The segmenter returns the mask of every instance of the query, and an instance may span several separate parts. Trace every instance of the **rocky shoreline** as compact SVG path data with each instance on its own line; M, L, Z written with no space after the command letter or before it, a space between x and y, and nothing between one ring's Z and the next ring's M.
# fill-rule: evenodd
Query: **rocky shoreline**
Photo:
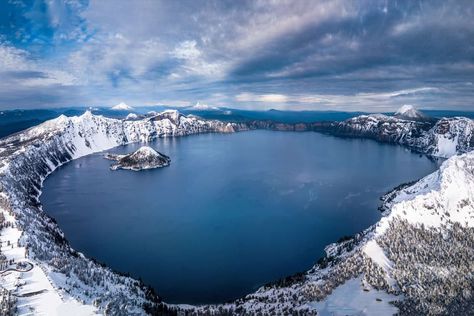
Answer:
M149 288L129 277L118 274L72 250L56 222L43 212L38 198L44 178L62 164L88 154L132 142L145 142L157 137L179 136L208 132L232 132L256 129L314 131L340 136L371 138L383 142L396 143L429 155L447 157L468 152L474 148L473 121L465 118L442 119L435 122L413 121L379 115L361 116L342 122L287 124L264 121L241 123L226 123L218 121L208 121L183 116L176 111L166 111L142 120L115 120L93 115L89 111L79 117L70 118L63 116L17 134L0 140L0 210L11 217L10 225L15 225L22 232L18 244L25 249L26 254L33 265L42 267L44 273L53 279L58 293L83 305L90 305L97 312L118 315L131 315L171 313L200 314L216 314L293 313L316 314L313 302L324 300L337 286L354 277L363 276L363 280L374 288L405 297L397 303L401 314L422 313L433 310L440 314L456 311L469 312L472 308L469 293L461 294L455 291L470 287L451 282L462 282L459 278L437 280L435 298L424 286L429 278L437 278L428 270L410 266L408 259L423 265L425 260L411 244L400 244L400 234L414 235L410 240L424 244L423 256L442 245L464 243L458 237L461 232L471 236L474 199L473 187L474 153L454 157L443 163L439 171L410 186L398 189L384 202L385 215L379 223L350 239L327 247L327 256L306 273L262 288L256 292L234 302L226 304L205 306L167 305ZM474 267L460 263L447 262L444 254L434 251L436 260L447 269L451 265L453 275L474 271ZM474 256L469 251L463 258L474 262ZM427 228L421 219L426 219L428 213L431 225ZM446 241L437 238L446 234L453 236ZM438 298L445 296L445 304ZM414 270L417 276L409 277Z

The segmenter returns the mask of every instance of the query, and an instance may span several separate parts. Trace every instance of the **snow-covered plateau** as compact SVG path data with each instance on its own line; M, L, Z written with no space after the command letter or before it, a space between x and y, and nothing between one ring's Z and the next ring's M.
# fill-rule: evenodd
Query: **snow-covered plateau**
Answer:
M391 314L397 311L402 315L439 314L472 314L474 310L474 145L474 121L464 118L446 118L435 121L408 120L384 115L364 115L342 122L290 124L262 121L227 123L183 116L178 111L167 111L160 113L153 113L142 119L110 119L87 112L79 117L62 116L0 140L0 223L1 227L0 282L0 314L86 315L199 314L318 314L345 315ZM297 131L318 131L346 137L366 137L385 142L396 143L431 156L448 158L437 171L413 184L402 185L383 197L383 217L377 224L350 238L328 246L324 256L310 270L262 287L256 292L227 304L198 306L165 304L151 289L134 279L118 273L73 250L55 221L42 210L39 200L43 180L59 166L73 159L132 142L149 142L152 138L178 136L208 132L235 132L257 128ZM32 270L22 272L20 262L32 263Z

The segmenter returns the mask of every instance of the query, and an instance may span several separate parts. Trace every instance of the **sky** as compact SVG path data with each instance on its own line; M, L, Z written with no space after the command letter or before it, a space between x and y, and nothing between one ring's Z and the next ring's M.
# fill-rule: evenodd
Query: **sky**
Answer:
M323 110L380 112L393 110L406 103L424 109L474 110L474 0L391 1L361 0L297 0L181 1L141 0L1 0L0 5L0 109L16 109L76 106L110 106L122 102L135 106L155 105L190 106L196 104L244 109Z

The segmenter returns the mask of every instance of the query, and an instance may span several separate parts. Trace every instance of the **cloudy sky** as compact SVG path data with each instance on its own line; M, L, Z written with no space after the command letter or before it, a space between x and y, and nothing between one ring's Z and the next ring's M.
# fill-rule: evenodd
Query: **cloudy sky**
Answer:
M109 106L123 101L133 106L163 104L177 106L192 105L196 103L250 109L291 109L388 111L405 104L412 104L420 108L474 110L474 4L473 0L387 1L315 0L187 1L133 0L2 0L0 4L0 109L72 106Z

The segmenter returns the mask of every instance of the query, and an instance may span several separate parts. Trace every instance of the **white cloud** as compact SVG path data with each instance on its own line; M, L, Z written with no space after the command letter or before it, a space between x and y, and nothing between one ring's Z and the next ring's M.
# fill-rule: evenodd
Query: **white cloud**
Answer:
M184 41L178 44L176 48L171 52L171 56L183 62L172 74L172 78L177 79L190 75L194 75L208 77L212 77L216 79L223 76L227 68L224 62L209 62L204 58L204 54L198 49L196 41L192 40L193 41Z
M268 43L282 37L289 36L294 33L300 32L310 25L317 25L325 22L356 15L358 10L355 5L347 1L313 1L310 6L306 1L299 2L284 0L286 1L257 1L252 15L243 23L236 26L235 38L226 42L227 46L231 49L246 50L256 50L262 48Z
M432 87L419 87L421 88L408 89L388 92L366 93L360 93L356 94L356 97L364 98L369 99L385 99L403 96L416 94L419 93L434 92L439 90L438 88Z
M175 58L187 60L194 60L200 57L201 56L201 52L197 49L196 45L197 45L196 41L186 41L179 43L179 44L175 49L172 54Z
M76 83L76 78L68 72L53 66L47 63L40 63L35 60L25 51L8 45L4 43L0 43L0 72L6 80L3 83L9 86L16 87L22 86L31 87L42 87L52 85L70 86Z
M0 71L8 71L23 70L28 69L27 52L5 44L0 42Z
M256 94L247 92L241 93L235 96L236 101L242 103L270 103L272 107L300 110L305 109L316 109L321 108L337 110L358 110L387 111L398 108L403 101L413 101L415 96L419 99L419 94L434 93L440 90L438 88L430 87L420 87L417 88L393 91L374 93L359 93L347 95L329 94Z
M237 101L242 102L255 102L276 103L284 103L291 100L288 96L281 94L260 94L258 95L250 93L239 93L235 98Z
M139 79L144 76L155 67L166 62L166 46L161 43L158 39L152 38L138 43L130 39L119 33L117 33L91 40L83 45L80 49L69 56L68 65L75 75L85 84L103 84L107 85L110 75L114 75L126 77L123 72L135 79Z
M54 1L46 1L44 8L25 8L28 25L19 25L17 38L8 38L10 44L0 43L0 105L14 106L10 93L28 107L31 99L38 100L47 92L54 105L68 105L69 100L86 99L104 105L126 100L134 104L148 104L157 99L170 104L193 104L198 100L217 106L243 106L248 103L255 109L262 109L266 106L317 109L360 109L397 107L405 102L434 107L471 107L473 91L460 82L470 81L474 69L470 57L473 20L471 13L463 3L450 2L442 6L426 3L422 6L386 2L379 3L338 0L303 1L279 0L185 2L173 1L81 0ZM43 23L48 32L29 32L32 24ZM27 89L32 97L27 100L20 89ZM436 31L437 38L430 37L432 29ZM0 34L0 38L6 39L9 34ZM407 90L400 87L420 87ZM69 89L57 89L58 85Z

